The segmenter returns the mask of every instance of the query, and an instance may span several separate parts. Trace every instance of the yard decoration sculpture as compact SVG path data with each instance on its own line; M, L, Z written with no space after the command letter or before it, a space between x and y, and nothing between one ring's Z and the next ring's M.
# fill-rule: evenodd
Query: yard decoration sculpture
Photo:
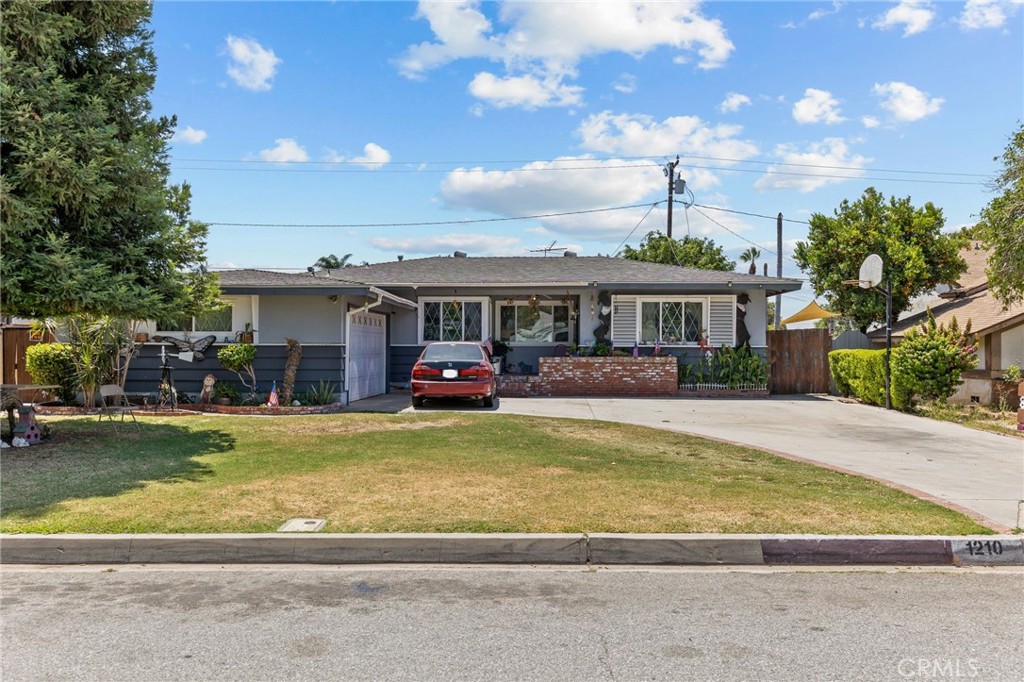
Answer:
M606 290L598 293L598 301L599 309L598 314L599 326L593 330L596 343L608 343L607 335L610 330L611 316L612 309L610 292Z
M209 335L192 341L188 339L179 339L171 337L161 336L154 336L152 340L156 341L169 343L175 347L182 354L191 353L191 361L200 362L206 358L204 354L216 340L216 335Z
M203 380L203 388L199 398L199 404L209 404L212 400L212 394L214 386L217 382L216 378L212 373L208 373Z
M28 405L24 405L19 408L19 421L18 425L14 427L12 434L12 443L19 438L29 445L35 445L41 443L42 435L40 429L34 418L35 407Z
M744 293L737 296L736 313L736 349L740 348L745 345L749 344L751 336L748 330L745 322L746 310L746 305L750 302L750 298L748 294Z

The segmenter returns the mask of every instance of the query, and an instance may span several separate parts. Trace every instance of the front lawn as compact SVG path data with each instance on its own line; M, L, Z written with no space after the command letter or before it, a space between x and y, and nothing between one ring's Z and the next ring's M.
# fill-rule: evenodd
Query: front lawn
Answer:
M962 515L875 482L744 448L657 430L610 423L502 415L435 412L417 415L348 414L308 417L145 417L141 433L82 418L44 418L54 434L45 446L3 450L0 459L0 530L11 533L268 532L294 516L327 519L326 532L649 532L965 534L991 532Z

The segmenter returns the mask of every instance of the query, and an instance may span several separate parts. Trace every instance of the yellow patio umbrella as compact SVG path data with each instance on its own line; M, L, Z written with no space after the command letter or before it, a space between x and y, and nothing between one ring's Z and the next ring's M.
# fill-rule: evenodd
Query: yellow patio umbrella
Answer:
M831 312L818 305L816 301L813 301L800 311L780 322L780 326L783 326L794 323L834 317L840 316L836 313Z

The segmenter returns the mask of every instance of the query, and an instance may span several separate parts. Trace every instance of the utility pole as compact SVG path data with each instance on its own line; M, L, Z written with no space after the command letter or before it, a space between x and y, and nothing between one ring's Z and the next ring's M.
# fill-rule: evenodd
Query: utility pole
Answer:
M672 238L673 218L673 208L675 188L675 184L677 179L676 172L676 168L680 162L678 154L674 162L668 162L662 171L666 176L668 180L668 201L667 224L667 235L670 240Z
M782 232L783 226L783 215L780 211L777 216L777 277L782 278L783 240ZM774 327L777 331L780 327L781 319L781 311L782 295L781 293L776 296L776 302Z

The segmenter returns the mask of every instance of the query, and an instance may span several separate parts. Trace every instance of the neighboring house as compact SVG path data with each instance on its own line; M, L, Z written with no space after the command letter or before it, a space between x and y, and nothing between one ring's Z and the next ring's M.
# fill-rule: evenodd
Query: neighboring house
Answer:
M404 383L423 345L436 340L506 341L511 347L505 367L526 372L537 369L539 357L554 355L559 346L613 343L616 348L651 354L656 344L687 362L697 361L702 337L715 346L733 346L748 338L752 348L764 354L766 341L766 297L800 289L800 280L687 268L606 257L468 257L458 252L454 256L402 260L324 273L288 274L251 270L220 272L222 291L231 311L188 322L191 339L213 333L219 342L230 341L249 324L258 348L256 374L265 391L273 379L280 380L284 365L286 336L297 339L304 347L297 385L302 389L323 378L337 383L347 401L385 393L390 383ZM147 344L133 365L128 388L134 392L152 391L159 378L158 344ZM201 377L211 370L221 378L234 378L217 367L215 360L189 364L174 362L178 390L197 391ZM182 331L148 328L150 335L182 336ZM206 354L214 357L216 345Z
M1004 309L990 291L985 271L989 253L976 243L961 252L969 267L955 284L941 287L932 297L924 297L915 303L914 312L902 318L892 329L893 344L899 343L907 331L927 320L927 311L931 310L938 323L949 324L954 316L962 328L969 320L978 340L978 368L964 373L964 382L952 398L954 402L990 404L993 400L992 382L1000 377L1009 365L1024 367L1024 306L1017 305ZM885 344L885 331L883 327L869 333L870 340L879 344Z

